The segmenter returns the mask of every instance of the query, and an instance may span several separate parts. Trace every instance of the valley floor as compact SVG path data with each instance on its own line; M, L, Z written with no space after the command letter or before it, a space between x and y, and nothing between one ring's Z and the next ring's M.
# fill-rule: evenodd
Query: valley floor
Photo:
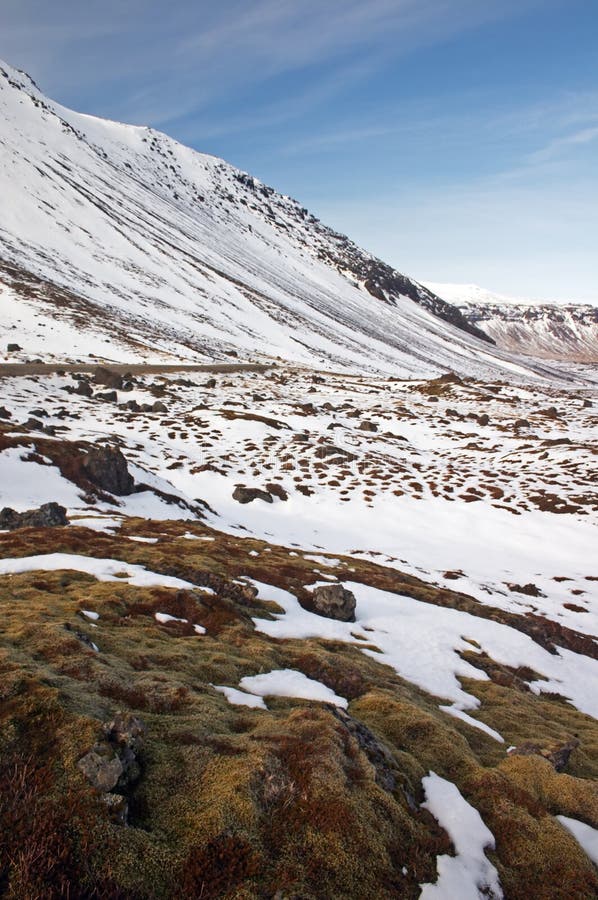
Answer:
M277 367L264 371L141 373L70 371L0 377L0 505L20 513L54 501L66 509L68 526L15 527L8 517L0 534L0 891L11 897L253 898L428 897L587 898L598 893L598 497L597 388L476 381L451 375L424 382ZM340 583L356 598L354 622L318 615L315 588Z

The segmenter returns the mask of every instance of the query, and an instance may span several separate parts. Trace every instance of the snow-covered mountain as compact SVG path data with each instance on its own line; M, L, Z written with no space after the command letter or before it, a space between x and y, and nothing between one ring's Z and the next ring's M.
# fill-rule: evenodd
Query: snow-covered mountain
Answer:
M474 284L459 285L455 284L425 283L428 288L450 303L458 307L470 324L481 329L496 342L497 346L512 352L526 354L546 359L598 362L598 306L584 303L548 301L526 298L517 298L492 292Z
M541 365L515 359L497 348L452 305L360 249L347 238L325 227L300 204L218 159L198 153L149 128L128 126L75 113L47 100L28 76L4 64L0 65L0 265L1 341L17 343L27 355L77 358L91 353L111 359L222 359L231 354L253 359L281 357L296 363L409 375L432 375L450 369L475 375L545 373Z

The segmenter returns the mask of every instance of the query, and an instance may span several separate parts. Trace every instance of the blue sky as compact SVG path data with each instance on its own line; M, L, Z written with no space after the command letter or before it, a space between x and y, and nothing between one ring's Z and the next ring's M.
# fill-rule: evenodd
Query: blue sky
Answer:
M0 57L30 73L50 97L81 111L157 127L202 151L221 156L302 202L320 217L401 270L423 280L474 282L495 290L528 296L598 300L598 0L219 0L102 0L0 0Z

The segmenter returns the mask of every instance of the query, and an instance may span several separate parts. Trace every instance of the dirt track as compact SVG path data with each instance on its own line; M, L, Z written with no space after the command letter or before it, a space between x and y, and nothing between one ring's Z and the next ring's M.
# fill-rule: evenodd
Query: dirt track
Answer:
M0 363L0 377L81 372L93 372L100 368L105 368L120 374L163 374L181 372L227 373L248 371L263 372L269 369L272 365L243 363L219 363L199 365L189 364L137 364L89 363L73 364L17 363Z

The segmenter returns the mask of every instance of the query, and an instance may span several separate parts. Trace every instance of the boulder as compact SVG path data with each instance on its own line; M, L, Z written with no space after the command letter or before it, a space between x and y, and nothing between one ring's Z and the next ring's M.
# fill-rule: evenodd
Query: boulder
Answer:
M36 509L28 510L20 513L9 507L3 508L0 512L0 530L11 530L28 527L52 527L69 525L65 508L54 502L49 502Z
M91 397L93 393L92 388L88 381L83 380L79 380L75 389L74 393L80 395L80 396Z
M95 394L94 399L96 399L108 402L116 402L118 398L117 392L114 389L109 391L99 392Z
M324 617L346 622L355 622L356 598L352 592L344 588L341 583L316 586L312 592L313 612Z
M7 420L12 418L12 413L7 409L3 406L0 406L0 419Z
M489 420L489 415L487 413L483 413L479 415L478 416L478 423L482 426L486 426L489 424L490 418Z
M359 425L359 429L363 431L372 432L378 432L378 425L375 423L368 420L363 420Z
M121 390L123 385L123 376L114 371L104 367L98 367L94 373L94 380L95 384L104 386L114 390Z
M252 502L253 500L260 499L268 503L272 503L273 501L272 495L267 491L261 489L242 486L237 486L232 494L233 498L242 504L246 504Z
M127 461L119 448L107 446L100 446L90 450L83 460L83 468L88 479L99 488L115 495L129 495L135 491L135 482L128 470Z
M17 343L9 343L7 346L7 352L18 352L22 350L21 346Z
M98 743L78 761L77 765L79 769L97 791L104 792L110 792L115 788L124 771L123 763L113 748L104 743Z

